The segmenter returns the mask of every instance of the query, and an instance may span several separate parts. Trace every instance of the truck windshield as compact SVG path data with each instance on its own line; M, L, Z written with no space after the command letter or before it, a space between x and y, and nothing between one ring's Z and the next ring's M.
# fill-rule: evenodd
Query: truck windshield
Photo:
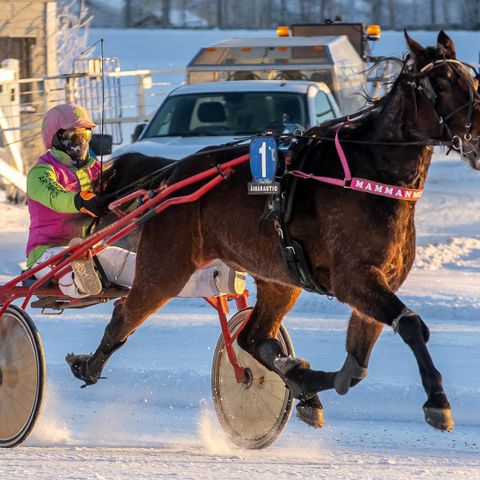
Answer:
M144 134L143 138L174 136L226 136L249 135L261 132L267 129L274 129L282 131L298 128L304 128L308 126L307 99L305 94L277 92L227 92L225 93L214 93L179 95L173 96L167 99L158 111Z

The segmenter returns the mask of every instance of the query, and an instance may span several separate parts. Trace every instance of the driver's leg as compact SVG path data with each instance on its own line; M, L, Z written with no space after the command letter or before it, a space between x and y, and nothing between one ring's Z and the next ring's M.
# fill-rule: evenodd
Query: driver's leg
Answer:
M245 272L237 272L229 267L219 260L214 260L206 267L198 270L192 275L187 283L178 296L181 297L199 297L214 296L227 293L233 293L242 294L245 288ZM136 254L121 248L113 246L108 246L97 255L98 259L109 281L115 284L130 288L133 284L135 273Z
M70 271L58 279L58 285L61 292L65 295L72 298L83 298L89 296L89 294L81 292L79 286L75 282L73 271ZM40 265L66 249L66 247L53 247L48 249L47 249L35 263L34 266ZM47 266L36 272L35 276L38 280L51 272L52 268L53 267Z

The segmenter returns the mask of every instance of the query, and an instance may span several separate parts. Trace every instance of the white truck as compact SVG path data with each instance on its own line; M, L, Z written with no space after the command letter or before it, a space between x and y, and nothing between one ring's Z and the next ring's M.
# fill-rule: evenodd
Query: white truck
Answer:
M161 156L173 159L180 159L204 147L226 143L234 139L260 133L265 130L272 130L280 133L287 131L302 130L339 116L340 111L335 99L326 85L322 83L299 81L277 81L228 81L203 83L178 87L169 94L145 127L135 142L114 151L113 157L129 152L136 152L151 156Z
M113 157L128 152L137 152L149 155L180 159L206 146L222 144L237 138L271 130L281 133L298 129L303 130L333 118L356 111L366 103L363 94L367 89L365 41L373 38L361 24L337 24L331 23L293 29L299 36L290 36L229 39L200 49L186 68L186 85L177 88L168 95L153 116L148 124L138 125L130 144L114 151Z

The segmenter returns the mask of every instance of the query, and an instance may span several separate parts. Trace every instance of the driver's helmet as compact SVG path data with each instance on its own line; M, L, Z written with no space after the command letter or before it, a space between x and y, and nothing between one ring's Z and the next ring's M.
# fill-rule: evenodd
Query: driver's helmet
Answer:
M48 149L52 148L54 135L60 130L66 130L74 128L80 128L93 129L96 125L91 119L87 111L82 106L71 104L63 104L55 106L47 112L42 123L42 137L46 148Z

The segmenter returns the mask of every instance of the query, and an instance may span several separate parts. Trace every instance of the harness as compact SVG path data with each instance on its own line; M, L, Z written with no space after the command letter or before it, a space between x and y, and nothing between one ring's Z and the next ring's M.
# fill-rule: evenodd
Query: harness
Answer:
M288 226L293 217L294 201L298 185L299 177L290 175L289 169L296 157L303 153L302 160L298 167L302 168L308 156L308 152L314 144L314 140L308 140L305 145L300 146L298 139L293 136L279 147L279 160L275 177L280 186L278 193L268 196L265 210L260 222L267 220L272 221L278 237L281 258L285 268L293 278L298 280L302 288L310 292L326 295L333 294L325 286L318 283L313 275L311 264L301 242L291 236L289 231Z
M338 127L334 138L297 135L287 137L287 141L279 147L279 160L275 177L280 186L279 191L267 199L265 211L261 221L268 219L272 221L278 236L281 256L285 267L292 277L297 279L304 290L325 295L333 295L327 288L316 281L312 271L312 267L301 243L290 235L288 226L293 216L293 207L299 179L309 179L345 188L404 201L414 202L421 198L422 189L417 189L395 186L357 177L352 177L347 158L340 142L339 131L351 122L348 116ZM416 81L410 83L426 98L437 118L440 129L440 138L444 137L445 131L450 141L436 140L429 140L421 142L383 142L346 140L350 143L379 144L404 146L409 145L447 145L451 149L457 150L461 155L465 154L463 143L471 140L471 123L474 106L479 102L478 93L469 85L469 101L459 107L444 117L439 114L435 104L437 96L427 75L434 69L442 65L451 64L455 74L460 75L453 65L457 64L464 65L474 69L477 79L479 75L471 65L452 59L444 59L427 64L414 76ZM310 150L318 141L335 141L335 147L345 175L343 179L315 175L302 170ZM464 136L453 135L447 122L454 115L465 108L468 109ZM301 152L303 155L302 160L295 170L290 169ZM301 147L298 140L303 137L308 141Z

